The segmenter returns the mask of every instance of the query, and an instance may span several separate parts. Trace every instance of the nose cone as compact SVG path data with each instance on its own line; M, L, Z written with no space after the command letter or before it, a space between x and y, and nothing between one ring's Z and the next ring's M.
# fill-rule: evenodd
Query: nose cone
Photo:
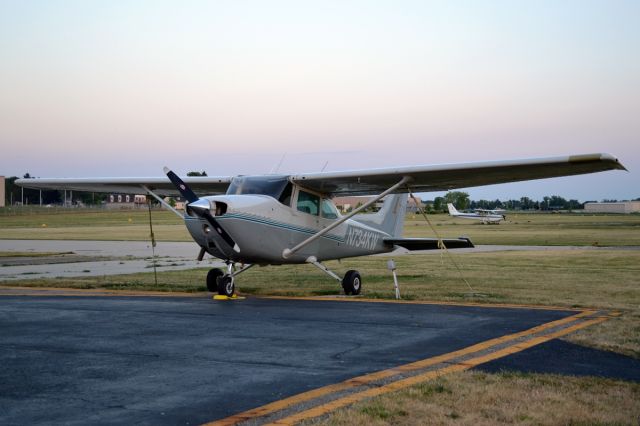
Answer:
M192 202L188 204L188 207L198 215L201 216L202 214L211 210L211 205L208 200L204 199L199 199L197 200Z

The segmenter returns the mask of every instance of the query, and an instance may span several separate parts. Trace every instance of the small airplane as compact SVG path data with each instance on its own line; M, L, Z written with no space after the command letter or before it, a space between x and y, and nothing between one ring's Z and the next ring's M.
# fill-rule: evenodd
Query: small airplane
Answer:
M502 214L505 210L501 209L490 210L482 209L475 209L473 213L459 212L452 203L448 203L447 205L450 216L463 218L466 219L480 220L484 224L489 224L493 223L498 225L500 221L506 220L506 215Z
M224 261L227 266L226 271L216 268L208 272L206 280L208 290L230 297L235 293L235 277L255 265L308 264L314 265L340 283L346 294L358 295L362 288L362 278L357 270L349 270L341 277L321 263L326 260L347 258L390 252L399 247L412 250L474 247L467 238L401 238L408 196L415 192L445 191L475 186L581 174L626 168L610 154L589 154L570 156L517 160L439 165L428 165L375 169L283 175L200 177L180 177L165 167L166 177L136 178L72 178L20 179L15 182L23 187L47 190L71 190L131 194L148 193L183 220L194 241L200 246L198 261L207 253ZM345 216L339 213L332 201L333 196L376 195L371 199ZM188 201L184 213L175 210L162 197L180 195ZM384 198L382 208L376 213L365 214L360 212Z

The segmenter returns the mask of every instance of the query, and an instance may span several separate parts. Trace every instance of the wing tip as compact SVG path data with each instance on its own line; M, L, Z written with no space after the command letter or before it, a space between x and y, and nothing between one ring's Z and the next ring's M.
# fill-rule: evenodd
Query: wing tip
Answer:
M602 155L601 153L601 160L604 161L614 164L614 168L617 169L627 171L629 170L621 163L617 157L611 154L607 153L603 153Z
M617 157L611 154L607 153L595 153L593 154L573 155L569 157L569 162L572 163L607 163L611 165L611 169L616 169L628 171L625 166L621 163Z

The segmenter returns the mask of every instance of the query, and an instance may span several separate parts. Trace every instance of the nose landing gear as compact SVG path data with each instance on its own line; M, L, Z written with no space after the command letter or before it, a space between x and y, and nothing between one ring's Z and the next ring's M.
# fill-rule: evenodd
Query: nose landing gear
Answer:
M225 275L218 278L217 283L218 289L218 293L224 296L231 297L235 294L235 290L234 277L231 275Z
M222 296L231 297L235 296L235 277L253 266L254 265L247 265L237 270L235 268L235 263L228 261L227 264L227 272L225 273L219 268L212 269L208 272L206 281L207 285L207 288L210 292L217 293Z

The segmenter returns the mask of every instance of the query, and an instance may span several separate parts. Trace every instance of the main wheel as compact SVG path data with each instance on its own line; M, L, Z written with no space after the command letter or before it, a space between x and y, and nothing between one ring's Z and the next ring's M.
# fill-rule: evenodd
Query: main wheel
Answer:
M228 297L232 297L235 292L235 286L234 281L232 277L228 275L223 276L218 278L218 292L220 295L224 295Z
M361 277L358 271L354 270L349 270L345 275L342 281L342 286L346 295L356 295L360 294L362 285L361 281Z
M209 291L214 293L218 291L218 288L217 281L219 277L223 276L223 273L221 269L215 268L209 271L206 278L206 283L208 291Z

